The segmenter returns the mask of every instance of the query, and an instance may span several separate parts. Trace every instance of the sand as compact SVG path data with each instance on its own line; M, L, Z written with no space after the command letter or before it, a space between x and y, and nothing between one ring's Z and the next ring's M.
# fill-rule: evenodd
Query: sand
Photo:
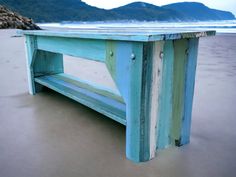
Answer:
M128 176L143 177L211 177L234 177L236 172L236 133L235 129L236 119L236 35L219 35L215 37L204 38L200 40L198 63L193 111L193 117L191 143L180 148L172 148L159 152L158 157L146 163L135 164L125 159L125 127L86 107L52 91L43 92L33 96L28 94L24 45L24 39L20 37L10 37L15 34L15 30L0 30L0 177L7 177L124 177ZM72 60L66 62L67 67L72 68L71 72L79 75L83 78L89 78L93 81L99 80L115 90L114 84L108 76L104 66L78 61L84 70L78 74ZM88 66L95 70L93 73L86 72Z

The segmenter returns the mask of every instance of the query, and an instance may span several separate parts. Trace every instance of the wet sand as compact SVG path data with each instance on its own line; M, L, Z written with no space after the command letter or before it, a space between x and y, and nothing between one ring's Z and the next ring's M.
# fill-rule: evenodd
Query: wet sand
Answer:
M236 172L236 133L235 129L236 123L236 35L219 35L215 37L204 38L200 40L198 63L193 110L193 118L191 138L191 144L179 148L172 148L160 151L157 158L146 163L135 164L125 159L125 127L94 111L55 92L49 90L33 96L28 94L24 45L24 39L20 37L10 37L15 34L15 30L0 30L0 177L7 177L127 177L198 177L234 177ZM76 73L77 69L73 64L73 60L66 61L67 70L69 66L71 72L85 78L89 77L93 81L100 81L115 89L114 84L107 75L104 66L97 67L93 64L79 60L82 73ZM87 66L97 70L92 73L87 71Z

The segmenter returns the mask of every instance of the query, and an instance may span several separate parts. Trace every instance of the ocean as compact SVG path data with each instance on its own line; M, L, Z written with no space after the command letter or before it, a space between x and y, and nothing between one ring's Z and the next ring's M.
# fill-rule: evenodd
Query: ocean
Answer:
M219 21L189 22L156 22L158 21L152 22L147 22L127 21L105 22L101 21L97 22L72 22L50 23L43 23L37 24L41 27L44 28L59 28L78 29L84 29L105 28L112 28L127 27L134 28L132 27L147 28L157 28L170 29L177 28L175 29L202 30L216 30L218 34L219 33L236 33L236 20L227 20L223 21Z

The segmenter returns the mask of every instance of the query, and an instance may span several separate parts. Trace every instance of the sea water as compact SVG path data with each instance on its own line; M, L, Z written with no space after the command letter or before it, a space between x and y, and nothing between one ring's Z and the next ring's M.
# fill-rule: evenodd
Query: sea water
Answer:
M44 23L38 24L40 27L45 28L63 28L78 29L101 28L128 27L150 28L150 27L154 28L173 29L173 28L180 29L187 29L192 30L190 29L199 30L216 30L218 34L219 33L236 33L236 20L225 20L220 21L208 21L188 22L160 22L156 21L152 22L147 22L127 21L115 21L105 22L101 21L97 22L71 22L51 23Z

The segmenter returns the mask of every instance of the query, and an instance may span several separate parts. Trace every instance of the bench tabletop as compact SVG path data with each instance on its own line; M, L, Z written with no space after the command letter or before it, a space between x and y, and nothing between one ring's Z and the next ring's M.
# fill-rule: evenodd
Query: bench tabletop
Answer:
M215 35L215 31L197 30L177 29L148 27L144 28L135 28L130 27L126 28L87 28L72 30L32 30L22 31L21 33L25 35L45 36L52 37L57 37L78 38L93 39L110 40L133 41L147 42L151 41L170 40L185 38L195 38L202 37L211 36Z

